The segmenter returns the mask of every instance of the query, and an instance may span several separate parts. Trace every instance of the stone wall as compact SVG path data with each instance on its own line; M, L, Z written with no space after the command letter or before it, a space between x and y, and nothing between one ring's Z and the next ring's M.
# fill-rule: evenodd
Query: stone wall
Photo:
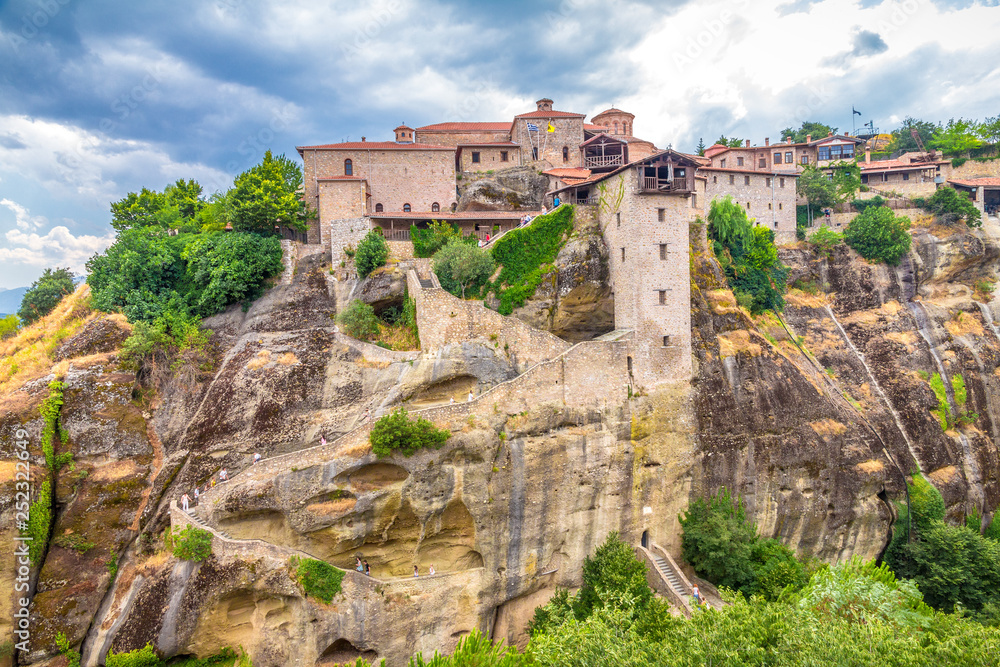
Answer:
M853 212L835 213L831 213L831 218L830 227L833 231L842 232L848 225L859 213ZM904 209L895 209L894 212L897 216L903 216L907 217L912 221L918 217L927 214L923 209L915 208L906 208ZM818 230L823 223L823 215L817 215L815 219L812 227L806 228L806 232L807 236Z
M707 214L711 200L730 195L746 210L749 217L756 219L757 223L773 229L777 243L795 243L796 219L796 179L794 175L770 174L765 172L753 173L742 171L725 171L700 169L699 175L706 175L706 194L703 213Z
M416 132L416 141L419 143L456 148L460 144L491 143L497 143L510 141L510 130L454 131L421 131L419 128Z
M387 243L390 252L390 256L400 260L410 260L414 259L414 251L412 241L395 241L389 240Z
M418 326L423 352L433 352L445 345L474 340L484 341L510 356L520 371L541 361L554 358L569 348L570 344L549 333L535 329L513 317L506 317L483 306L481 301L462 301L441 288L421 288L415 272L411 271L407 273L409 294L416 300Z
M329 243L330 247L332 264L336 267L342 261L349 260L342 250L349 245L356 249L359 243L367 234L370 229L370 219L366 217L358 218L336 219L323 221L321 227L323 231L325 242ZM309 242L313 242L312 237Z
M358 219L366 214L365 205L367 189L366 183L361 180L327 180L317 182L319 196L317 205L318 221L310 226L310 237L318 225L319 239L309 238L310 243L319 243L324 244L330 242L330 227L336 221L348 219Z
M573 117L569 118L516 118L511 132L513 141L520 146L522 164L527 164L534 161L532 157L532 146L539 148L539 161L547 161L554 167L581 167L583 159L579 146L584 140L583 129L583 117ZM538 132L528 132L526 126L527 122L538 126ZM568 159L563 161L563 146L568 148ZM549 122L555 127L555 133L546 132Z
M490 171L504 169L520 165L520 147L515 144L501 146L463 146L460 159L460 171L464 173ZM473 161L473 152L478 153L480 159L478 163ZM503 159L502 153L506 153L506 160Z

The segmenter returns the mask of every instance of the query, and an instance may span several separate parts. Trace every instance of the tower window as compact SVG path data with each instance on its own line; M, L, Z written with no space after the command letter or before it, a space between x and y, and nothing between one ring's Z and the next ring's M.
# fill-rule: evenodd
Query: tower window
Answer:
M375 212L379 213L384 211L384 209L383 204L379 203L377 203L375 207Z
M746 185L750 185L750 178L747 174L744 178L744 184Z
M431 211L434 212L439 212L440 210L440 206L438 202L434 202L431 207Z
M667 244L663 244L659 244L659 254L661 260L667 260Z
M344 175L349 176L353 176L353 163L351 159L345 159L344 164Z
M564 162L568 161L569 155L569 151L568 147L564 146L562 149L562 158Z
M501 151L500 154L500 159L503 163L508 161L508 151Z
M621 249L621 261L625 262L625 256L626 250L623 246Z
M474 152L476 151L472 152L472 163L480 163L480 152Z
M657 211L657 218L658 222L664 222L665 220L665 209L663 208L658 208Z
M668 347L670 344L670 337L669 335L666 335L662 336L662 343L664 347Z
M661 305L665 305L666 303L666 291L664 290L659 290L658 293L659 304Z
M411 206L409 203L405 203L403 206L403 212L411 212Z

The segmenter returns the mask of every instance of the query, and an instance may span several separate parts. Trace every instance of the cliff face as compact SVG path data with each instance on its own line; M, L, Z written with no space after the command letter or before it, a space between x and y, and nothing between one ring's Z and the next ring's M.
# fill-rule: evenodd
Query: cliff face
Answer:
M227 645L243 645L259 665L301 665L378 656L398 665L414 651L447 651L474 627L522 643L525 622L558 586L578 587L583 560L613 529L635 544L642 533L676 554L679 550L678 515L693 498L726 486L743 495L762 533L824 560L877 556L885 546L904 475L919 468L941 489L954 519L976 507L987 514L996 509L1000 342L982 281L991 279L1000 248L989 232L918 231L914 253L897 269L869 265L842 246L825 258L805 246L781 250L795 282L783 317L751 318L738 308L698 226L692 228L692 315L696 377L652 394L582 409L540 399L527 382L515 401L464 400L517 377L518 370L490 340L457 342L430 355L389 351L336 333L331 318L337 308L321 254L303 254L285 284L274 287L245 314L237 308L209 321L219 353L211 371L168 384L145 414L135 401L132 379L115 361L122 330L102 318L87 326L90 338L66 341L64 421L78 468L61 474L54 535L81 535L97 546L83 554L54 545L37 573L37 642L22 664L42 664L54 654L56 631L82 643L83 665L97 665L108 649L129 650L151 642L166 655L208 655ZM561 254L551 283L517 314L537 326L589 338L611 328L605 251L599 233L583 224ZM379 411L440 406L434 421L454 434L442 449L377 460L360 430L367 410ZM203 498L196 514L217 532L213 556L202 563L179 561L163 548L164 528L184 515L171 513L170 502L215 477L223 466L235 477ZM373 579L348 571L341 594L327 605L305 596L292 575L291 556L315 556L352 571L356 554L370 562ZM47 392L44 377L3 396L4 485L14 484L10 436L20 425L40 439L37 407ZM943 429L931 380L942 371L951 390L945 400L953 416ZM601 293L575 312L566 305L576 290ZM254 452L266 458L257 469L251 463Z

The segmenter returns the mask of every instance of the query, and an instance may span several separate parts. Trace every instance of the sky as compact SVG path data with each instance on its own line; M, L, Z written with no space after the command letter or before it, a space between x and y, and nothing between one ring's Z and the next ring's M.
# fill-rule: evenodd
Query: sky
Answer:
M804 121L818 121L846 130L869 121L888 132L907 116L933 121L1000 116L1000 8L995 0L774 0L592 0L473 2L451 0L377 0L370 2L327 0L0 0L0 289L28 285L47 267L66 266L83 273L87 259L113 242L109 204L142 187L160 189L179 178L198 179L208 194L230 187L233 177L258 162L266 149L297 158L295 146L360 139L391 140L394 126L454 121L504 121L533 108L535 99L552 97L556 109L593 115L613 105L635 114L634 134L662 146L692 152L701 137L710 145L720 134L760 142Z

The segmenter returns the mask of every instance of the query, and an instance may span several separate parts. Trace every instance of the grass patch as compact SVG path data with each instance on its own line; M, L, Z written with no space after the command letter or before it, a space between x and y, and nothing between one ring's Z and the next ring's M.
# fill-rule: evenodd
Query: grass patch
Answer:
M951 418L950 410L948 406L946 390L942 379L940 373L935 373L930 377L929 384L937 399L939 405L932 412L940 423L943 431L947 431L950 426Z
M81 554L84 554L95 546L94 543L88 541L79 534L71 533L72 534L61 535L52 540L56 545L66 549L75 551Z
M341 591L342 582L345 572L332 566L325 562L313 559L304 559L292 558L292 565L295 569L295 578L302 587L306 595L318 599L327 604Z

